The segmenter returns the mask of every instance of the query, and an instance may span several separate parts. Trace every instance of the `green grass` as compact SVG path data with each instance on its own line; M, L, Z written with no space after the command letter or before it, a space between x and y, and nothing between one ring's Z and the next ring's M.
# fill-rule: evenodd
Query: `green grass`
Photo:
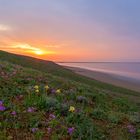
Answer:
M66 70L54 63L39 60L28 57L14 55L3 52L0 52L0 98L3 102L2 106L6 107L6 110L0 112L0 139L4 140L13 139L21 140L24 139L37 140L35 139L44 140L71 140L69 139L76 140L131 140L129 139L140 140L140 129L139 106L134 102L123 97L118 96L114 96L114 93L124 95L130 95L128 96L134 95L139 98L139 94L135 92L95 81L88 78L77 75L68 70ZM71 106L75 108L74 112L69 111ZM68 129L73 128L72 134L69 134ZM44 89L46 85L50 86L48 90ZM55 92L58 88L62 91L59 93ZM38 67L40 65L45 65L44 68ZM10 114L15 110L16 115ZM37 131L32 132L33 127ZM49 69L52 69L59 67L53 71ZM129 132L133 130L135 132ZM35 87L37 85L37 90Z
M140 98L140 93L126 89L119 87L113 86L109 84L104 83L88 78L74 73L70 70L66 69L61 66L60 66L53 62L49 61L47 61L30 57L20 55L16 55L11 53L3 52L5 51L0 51L0 60L7 61L14 64L20 65L24 67L30 68L38 70L42 72L49 73L57 76L64 77L64 79L72 80L78 82L85 84L89 84L87 85L93 86L100 89L105 90L107 93L109 89L110 90L115 93L120 93L124 95L126 95L139 96Z

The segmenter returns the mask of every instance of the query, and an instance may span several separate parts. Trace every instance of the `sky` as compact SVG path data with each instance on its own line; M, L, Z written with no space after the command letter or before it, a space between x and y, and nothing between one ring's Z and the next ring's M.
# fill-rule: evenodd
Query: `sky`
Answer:
M0 0L0 50L4 50L9 52L26 55L43 59L47 60L58 61L135 61L140 61L140 1L138 0Z

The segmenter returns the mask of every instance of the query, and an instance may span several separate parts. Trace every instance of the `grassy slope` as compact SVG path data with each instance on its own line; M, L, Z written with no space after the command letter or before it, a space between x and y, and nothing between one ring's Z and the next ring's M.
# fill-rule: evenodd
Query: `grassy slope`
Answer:
M3 100L3 105L7 110L0 112L0 139L5 140L10 139L14 139L21 140L26 138L32 140L38 139L51 140L56 140L60 139L67 140L73 139L90 140L128 140L132 139L139 140L140 138L140 126L138 122L140 121L138 109L135 104L126 100L122 98L114 98L111 96L106 94L102 89L96 88L96 84L86 84L78 82L74 80L54 75L54 74L43 72L28 68L23 67L6 62L0 60L0 99ZM69 112L70 105L76 108L74 112ZM68 132L68 129L73 127L74 130L71 136ZM57 89L61 89L61 93L52 92L52 89ZM27 112L29 107L34 107L35 110L31 112ZM36 92L34 86L39 85L39 92ZM49 90L45 90L44 85L49 85ZM37 128L37 131L33 133L31 128ZM16 115L10 114L14 111L16 111ZM52 118L50 114L57 116L54 118ZM130 130L135 131L130 133Z
M127 95L132 95L133 97L133 99L135 99L134 95L135 96L140 98L140 93L129 90L122 88L110 85L110 84L103 83L86 77L76 74L69 70L65 69L62 67L50 61L48 61L37 59L30 57L18 55L13 54L2 51L0 51L0 60L2 60L7 61L11 63L20 65L24 67L31 68L44 72L50 73L57 76L64 77L66 79L70 79L75 81L78 82L90 85L103 90L106 90L107 93L112 93L116 95L121 93L122 95L127 94L125 95L131 98L132 97Z

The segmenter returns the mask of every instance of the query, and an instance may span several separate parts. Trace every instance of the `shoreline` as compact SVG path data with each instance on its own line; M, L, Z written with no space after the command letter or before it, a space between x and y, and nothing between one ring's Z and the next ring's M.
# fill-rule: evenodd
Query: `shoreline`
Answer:
M63 66L64 67L70 70L71 70L76 73L87 77L90 78L94 79L95 80L110 84L120 87L121 87L132 90L139 92L140 92L140 81L138 81L134 79L132 79L128 77L124 77L116 74L108 73L92 70L90 70L82 68L77 67Z

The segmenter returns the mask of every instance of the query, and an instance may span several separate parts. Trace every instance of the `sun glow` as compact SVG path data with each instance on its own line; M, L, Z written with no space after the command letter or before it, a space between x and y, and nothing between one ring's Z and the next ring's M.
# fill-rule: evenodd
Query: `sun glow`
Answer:
M41 50L36 50L33 52L37 55L41 55L45 54L45 52Z
M30 53L36 55L43 55L48 54L52 54L55 52L45 50L37 47L35 47L31 45L27 44L23 44L19 43L20 44L13 44L11 47L15 49L19 49L27 53Z

